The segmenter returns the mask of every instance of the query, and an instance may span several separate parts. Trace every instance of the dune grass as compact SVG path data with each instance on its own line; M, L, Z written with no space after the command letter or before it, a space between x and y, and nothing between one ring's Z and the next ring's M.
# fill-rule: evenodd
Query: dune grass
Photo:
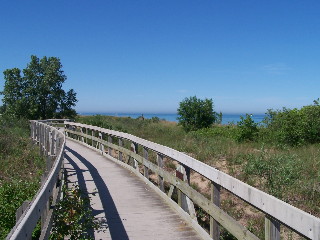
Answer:
M29 137L30 133L28 121L24 120L18 120L1 116L0 119L0 239L4 239L11 229L15 224L15 214L17 209L24 201L31 200L39 187L40 175L41 177L44 167L44 163L38 152L40 151L31 142Z

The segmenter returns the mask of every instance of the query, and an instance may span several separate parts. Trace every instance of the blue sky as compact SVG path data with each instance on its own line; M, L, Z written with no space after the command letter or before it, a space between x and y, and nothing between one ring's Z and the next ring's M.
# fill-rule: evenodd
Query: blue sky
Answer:
M281 1L233 0L235 1L209 0L196 1L176 0L85 1L81 0L16 1L2 0L0 4L0 71L15 67L24 68L29 61L31 55L60 57L67 78L64 89L74 88L78 95L77 112L108 112L175 113L180 101L187 97L195 95L200 98L213 98L216 110L225 113L264 113L268 108L279 109L283 107L295 108L310 104L320 96L320 1L285 0ZM3 74L0 78L0 91L4 86Z

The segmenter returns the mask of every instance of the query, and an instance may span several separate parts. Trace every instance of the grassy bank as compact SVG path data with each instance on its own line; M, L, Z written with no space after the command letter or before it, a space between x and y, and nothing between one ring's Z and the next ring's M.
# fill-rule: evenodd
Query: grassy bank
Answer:
M88 124L116 130L126 132L157 143L168 146L191 156L239 179L276 197L320 218L320 165L319 144L308 144L291 146L279 143L271 138L272 134L267 129L263 128L259 129L261 136L253 141L239 141L239 134L242 130L236 125L215 125L210 128L186 133L180 126L173 122L160 121L156 118L152 119L143 119L122 118L106 116L81 116L77 121ZM263 225L263 215L256 214L254 210L240 210L238 204L245 205L245 203L239 201L225 193L222 199L222 204L227 211L237 219L246 225L259 235L258 229L255 230L253 226L257 224ZM194 182L192 187L197 188L205 194L209 191L203 179L204 183Z
M39 150L34 146L32 144L29 137L30 133L28 121L24 120L17 120L10 118L0 117L0 198L0 239L4 239L11 229L15 224L15 213L17 209L24 201L32 199L39 187L40 175L41 177L44 166L44 163L39 155Z

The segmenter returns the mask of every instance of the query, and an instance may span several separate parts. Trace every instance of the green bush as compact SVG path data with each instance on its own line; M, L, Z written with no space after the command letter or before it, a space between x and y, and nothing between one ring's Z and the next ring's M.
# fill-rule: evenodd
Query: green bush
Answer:
M203 100L199 99L195 96L186 98L181 102L177 111L178 115L178 119L179 123L187 132L210 127L217 119L217 113L213 109L213 103L212 99L205 99Z
M273 111L275 110L268 110L267 116L264 121L265 125L273 139L277 142L283 144L292 146L310 143L320 143L320 106L317 104L314 105L305 106L300 109L290 109L284 108L281 110Z
M50 239L64 239L68 236L68 239L94 239L94 236L90 236L90 230L97 230L102 228L102 224L92 213L90 203L90 198L85 192L80 189L78 185L73 185L69 190L65 185L63 188L63 198L56 206L54 214L53 224L51 232Z
M22 204L25 200L31 200L37 191L39 187L39 183L36 181L29 182L20 180L21 181L13 180L15 181L8 182L4 181L0 181L0 239L5 239L6 235L10 232L11 228L15 225L16 221L16 216L15 218L16 211Z
M262 150L262 153L258 155L248 155L247 160L248 160L244 168L244 173L247 178L254 176L258 176L263 183L265 180L265 185L268 192L278 198L282 198L285 190L289 189L299 178L302 169L301 162L295 155L286 155L288 154L276 155L268 154Z
M238 132L236 136L236 140L239 142L249 141L253 141L257 135L258 131L259 131L257 122L256 124L248 113L245 118L243 116L239 117L242 119L237 123L237 126Z
M154 123L156 123L160 122L160 118L155 116L151 118L151 121Z

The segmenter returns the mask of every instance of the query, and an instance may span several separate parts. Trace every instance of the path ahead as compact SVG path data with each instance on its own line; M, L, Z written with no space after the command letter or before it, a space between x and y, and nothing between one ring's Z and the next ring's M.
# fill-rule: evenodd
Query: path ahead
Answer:
M133 173L94 151L84 146L70 140L67 143L65 158L68 177L71 182L77 183L83 189L88 192L92 202L93 214L101 220L105 222L104 227L104 232L91 232L95 235L95 239L132 240L148 240L191 239L195 240L200 239L197 234L188 224L184 222L176 212L168 206L162 198L144 182Z

